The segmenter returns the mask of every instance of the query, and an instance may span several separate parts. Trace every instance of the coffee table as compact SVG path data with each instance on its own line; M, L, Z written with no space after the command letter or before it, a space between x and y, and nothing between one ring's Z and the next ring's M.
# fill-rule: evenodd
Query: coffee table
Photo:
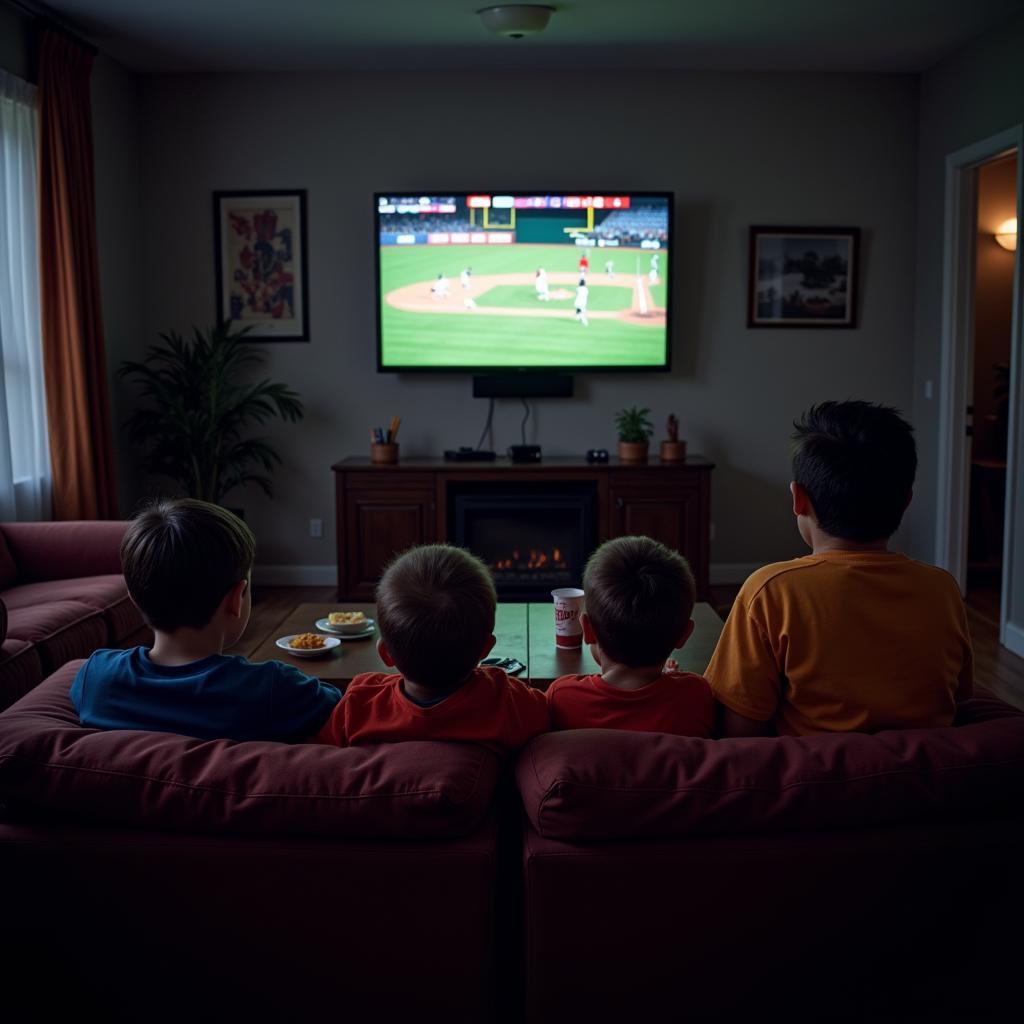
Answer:
M564 674L597 672L598 668L587 647L571 650L556 648L554 642L553 605L547 602L527 604L499 603L496 615L494 656L515 657L528 667L519 677L544 690L556 678ZM338 648L318 658L299 658L277 647L275 641L281 636L316 630L315 622L342 606L347 610L361 610L370 618L376 618L376 606L372 603L335 602L300 604L273 629L251 656L252 661L280 660L320 678L343 685L362 672L390 671L377 654L378 635L358 640L344 639ZM702 673L711 657L723 624L710 605L701 603L694 608L695 631L686 646L673 654L684 671Z

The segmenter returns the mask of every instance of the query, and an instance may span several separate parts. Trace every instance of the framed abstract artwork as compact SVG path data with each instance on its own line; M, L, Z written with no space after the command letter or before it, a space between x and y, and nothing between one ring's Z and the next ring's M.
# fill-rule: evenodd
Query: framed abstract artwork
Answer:
M252 340L309 341L305 190L268 190L264 191L218 191L213 194L217 283L217 320L251 328L246 336Z
M748 306L748 327L782 327L851 328L856 326L857 304L857 264L860 232L858 228L798 228L755 226L750 228L750 262Z

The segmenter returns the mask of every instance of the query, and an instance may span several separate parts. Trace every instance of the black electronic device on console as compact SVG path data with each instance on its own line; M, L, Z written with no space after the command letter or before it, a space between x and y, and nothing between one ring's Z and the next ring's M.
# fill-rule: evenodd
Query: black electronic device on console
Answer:
M474 449L466 446L462 446L458 449L452 450L445 450L444 457L446 461L465 462L476 461L491 462L496 460L496 453L491 450Z
M598 463L607 463L609 460L609 454L608 449L589 449L586 454L586 461L591 464Z
M518 372L487 376L479 375L473 377L473 398L551 398L572 397L574 389L574 380L572 376L562 374Z
M538 445L529 445L521 444L508 447L508 453L510 460L514 463L537 463L541 462L541 447Z

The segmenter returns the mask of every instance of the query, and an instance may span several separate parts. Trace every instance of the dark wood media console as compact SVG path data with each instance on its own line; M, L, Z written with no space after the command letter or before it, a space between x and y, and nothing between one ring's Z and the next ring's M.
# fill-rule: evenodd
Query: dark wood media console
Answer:
M451 462L434 458L413 458L394 465L373 465L367 457L348 457L333 465L336 483L337 559L339 598L350 600L371 600L383 566L398 552L416 544L452 540L450 495L462 485L473 484L479 492L513 485L522 491L535 482L541 492L554 483L593 484L596 491L596 535L599 542L623 535L646 534L679 551L689 560L697 581L698 600L708 599L710 540L710 476L715 464L699 456L691 456L683 463L622 464L613 458L608 464L589 464L579 457L548 457L538 464Z

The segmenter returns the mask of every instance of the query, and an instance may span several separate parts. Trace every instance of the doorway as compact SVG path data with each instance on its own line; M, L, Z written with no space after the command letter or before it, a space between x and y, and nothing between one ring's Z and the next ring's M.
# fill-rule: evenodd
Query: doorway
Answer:
M1024 593L1012 585L1015 568L1024 566L1024 532L1019 521L1024 510L1024 479L1020 473L1022 374L1021 272L1016 252L1016 223L1021 208L1024 132L1018 126L947 156L943 293L942 373L940 398L936 562L953 574L969 601L998 627L1000 643L1024 656Z
M1009 417L1009 375L1012 346L1013 284L1016 258L1017 198L1017 151L980 165L976 171L976 239L974 287L971 401L968 408L970 458L969 462L966 595L968 603L998 627L1002 594L1003 552Z

